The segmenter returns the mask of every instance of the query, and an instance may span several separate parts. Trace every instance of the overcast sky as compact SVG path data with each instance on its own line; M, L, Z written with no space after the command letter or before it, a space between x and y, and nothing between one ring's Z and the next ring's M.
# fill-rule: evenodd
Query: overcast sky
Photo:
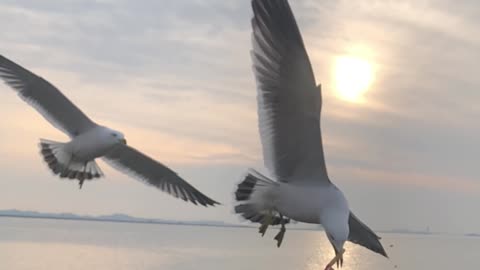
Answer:
M64 141L68 138L55 129L5 85L0 85L1 113L3 119L0 123L0 208L88 214L124 213L136 216L184 220L207 220L240 221L232 212L233 193L235 186L250 166L264 171L257 125L255 86L249 57L251 12L249 1L200 0L126 1L103 0L99 1L70 0L66 1L3 0L0 4L0 24L2 28L0 53L50 81L95 121L126 133L129 144L168 165L200 190L224 204L214 208L198 207L185 203L111 169L100 161L107 178L85 184L81 191L77 183L54 178L40 157L37 145L40 138ZM331 1L305 0L291 2L309 53L317 81L323 85L322 130L329 174L333 182L343 189L354 212L374 229L406 228L453 232L480 232L480 182L478 170L480 143L480 22L478 1L429 0L417 1ZM374 79L362 102L348 102L337 97L334 78L335 60L344 55L357 56L370 62L374 70Z

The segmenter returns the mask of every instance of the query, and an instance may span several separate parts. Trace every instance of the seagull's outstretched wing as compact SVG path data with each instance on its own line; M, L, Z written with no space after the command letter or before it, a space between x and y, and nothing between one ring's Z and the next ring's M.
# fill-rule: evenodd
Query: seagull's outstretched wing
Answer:
M348 224L349 222L349 234L348 241L362 246L372 251L382 255L388 257L382 245L379 240L380 238L368 227L363 223L350 211L349 219Z
M103 157L105 161L117 169L125 173L133 176L170 194L176 197L196 204L198 203L204 206L219 204L200 192L184 180L173 171L160 163L138 151L135 149L123 144L117 144L108 154Z
M96 124L92 121L69 100L55 87L47 81L8 59L0 54L0 77L17 92L19 96L44 116L50 123L70 136L74 137L96 126Z
M315 85L315 79L305 47L294 17L287 1L283 0L252 0L254 15L252 20L253 34L253 49L251 53L254 65L254 71L257 81L259 125L265 164L268 169L276 176L278 180L290 182L305 179L313 179L330 183L327 176L321 139L320 126L321 95L320 88Z

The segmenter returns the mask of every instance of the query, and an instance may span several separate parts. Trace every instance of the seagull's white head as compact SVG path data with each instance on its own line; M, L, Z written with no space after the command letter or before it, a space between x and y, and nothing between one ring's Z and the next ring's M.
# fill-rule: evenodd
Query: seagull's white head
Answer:
M348 203L342 192L332 184L332 188L325 196L329 196L330 202L335 202L332 204L325 204L321 212L320 217L321 223L325 230L327 236L335 251L335 256L329 263L325 269L330 269L335 263L338 266L343 264L344 245L347 240L350 233L349 222L349 218L350 212Z
M327 236L334 249L335 253L336 256L331 260L326 268L327 269L333 269L330 267L337 263L337 267L342 267L343 265L343 255L345 251L344 246L345 243L348 237L348 231L345 233L344 229L342 233L338 231L334 233L336 233L338 238L336 238L331 234L327 232Z
M124 134L118 131L113 130L109 128L105 128L104 130L106 134L107 137L115 143L118 143L127 144Z
M342 239L338 239L331 237L333 236L328 237L331 239L329 239L336 252L336 253L340 252L344 249L344 245L346 241L346 238L343 237L344 235L343 236L342 234Z
M349 232L348 217L346 221L342 216L337 214L331 215L324 225L328 240L329 240L333 247L336 255L329 263L325 269L330 269L336 263L340 268L343 264L344 245L348 238Z

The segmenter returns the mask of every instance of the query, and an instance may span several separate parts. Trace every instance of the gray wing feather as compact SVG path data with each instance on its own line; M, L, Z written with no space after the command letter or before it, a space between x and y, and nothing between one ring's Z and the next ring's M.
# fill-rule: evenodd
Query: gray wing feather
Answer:
M350 232L349 234L348 241L362 246L372 251L382 255L388 258L388 256L385 251L380 241L381 238L375 234L372 230L363 223L350 211L349 222L349 228Z
M219 204L200 192L184 180L173 171L167 167L142 153L137 150L126 145L118 144L108 154L104 156L104 160L115 168L125 173L133 176L172 195L185 201L189 201L195 204L199 203L204 206Z
M265 163L266 167L274 174L279 181L288 182L320 175L326 177L314 177L328 182L321 139L320 126L321 95L320 90L315 84L315 80L309 59L305 49L303 41L292 12L287 1L279 0L253 0L252 5L254 16L252 20L253 35L252 39L253 49L251 53L257 85L259 125Z
M54 86L47 81L8 59L0 54L0 77L17 92L19 96L39 112L53 125L67 134L72 138L96 126L96 124L92 121Z

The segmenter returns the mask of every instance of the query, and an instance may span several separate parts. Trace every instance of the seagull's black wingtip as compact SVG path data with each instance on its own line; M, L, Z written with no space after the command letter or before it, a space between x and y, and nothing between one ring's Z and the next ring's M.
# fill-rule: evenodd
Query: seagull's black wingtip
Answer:
M218 202L211 199L208 200L210 201L203 206L208 207L210 207L221 206L222 204Z

